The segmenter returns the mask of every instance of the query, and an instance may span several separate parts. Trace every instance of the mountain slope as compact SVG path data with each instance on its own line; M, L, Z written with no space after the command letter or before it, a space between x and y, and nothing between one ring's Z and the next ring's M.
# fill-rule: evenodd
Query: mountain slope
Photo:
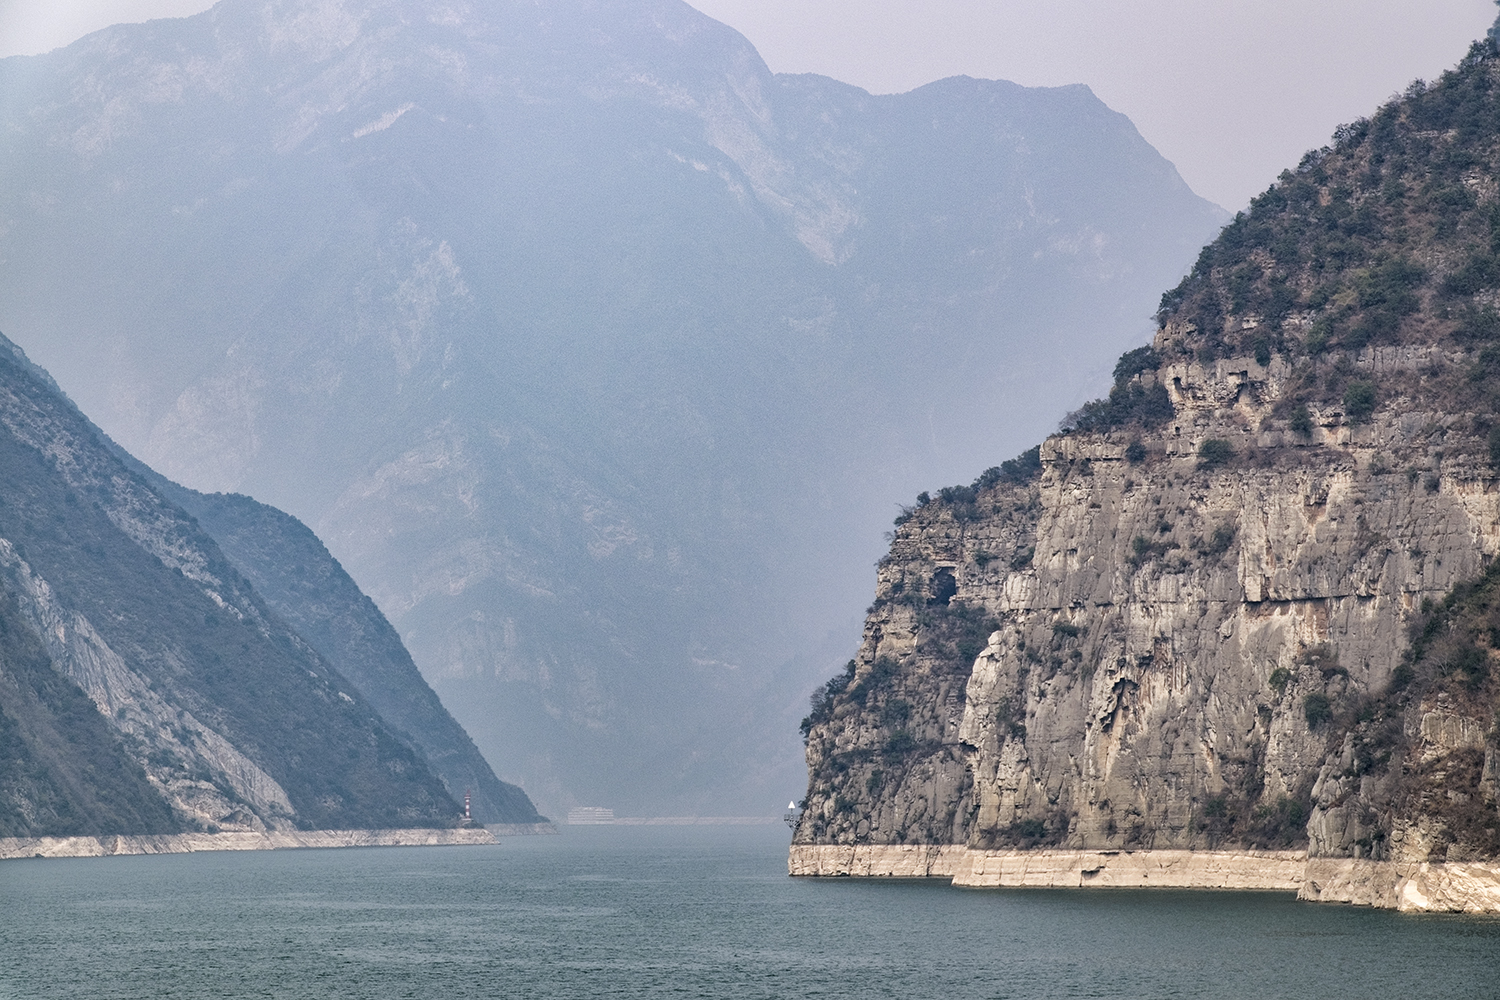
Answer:
M343 829L456 825L459 809L413 747L386 726L357 690L272 613L194 521L126 467L75 408L8 341L0 353L0 580L17 632L17 658L7 672L17 688L15 705L32 719L31 759L55 758L54 774L67 774L73 745L94 746L93 772L70 800L76 809L91 794L107 802L112 792L97 785L115 780L123 797L145 777L171 808L171 823L185 829ZM91 700L98 711L81 709L68 693L35 680L42 659L19 623L39 637L52 666ZM117 810L113 819L137 828L102 830L111 817L101 814L88 832L151 832L165 821L144 804L134 814ZM115 730L108 739L99 734L101 720ZM124 748L125 760L111 758L111 748Z
M856 662L818 692L806 726L811 784L797 844L961 844L980 852L1049 847L1083 850L1307 850L1306 896L1406 906L1434 907L1496 908L1497 736L1493 566L1500 551L1500 429L1496 429L1500 198L1492 179L1500 153L1500 57L1488 40L1434 85L1418 84L1288 172L1204 250L1188 279L1164 297L1154 344L1122 356L1110 396L1084 406L1032 454L920 503L900 517Z
M381 717L413 742L456 801L470 792L472 817L483 824L532 824L545 822L522 790L498 780L473 743L422 678L394 630L310 530L289 515L242 495L207 495L166 484L163 491L195 518L267 602L267 606L311 645L335 669L355 685Z
M54 670L39 638L22 615L12 594L0 594L0 837L37 836L84 836L116 833L155 834L179 832L182 825L87 696L76 685Z
M477 5L385 0L227 0L199 17L109 29L49 56L0 61L0 319L114 438L172 478L200 490L252 493L310 524L401 633L418 664L499 770L554 808L601 802L624 812L750 812L778 807L797 778L794 692L824 667L814 649L851 626L889 498L981 461L1001 440L1018 449L1096 382L1220 218L1124 120L1082 87L1031 89L994 81L947 79L904 95L874 96L823 78L773 76L744 38L673 0Z

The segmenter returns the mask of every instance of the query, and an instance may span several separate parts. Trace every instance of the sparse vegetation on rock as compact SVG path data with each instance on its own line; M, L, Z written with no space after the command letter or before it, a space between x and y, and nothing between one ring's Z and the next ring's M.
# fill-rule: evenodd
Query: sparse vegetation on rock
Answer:
M930 813L951 806L961 821L940 831L971 847L1307 849L1315 859L1449 861L1500 858L1500 817L1493 763L1500 751L1500 553L1492 529L1500 519L1500 317L1500 195L1488 168L1500 155L1500 59L1487 41L1436 83L1413 88L1288 171L1205 248L1189 277L1163 297L1153 345L1122 356L1109 397L1085 405L1042 445L1037 479L979 487L970 517L942 498L912 513L880 567L880 594L940 564L954 575L953 605L993 615L996 628L966 674L961 719L930 757L910 757L905 777L945 776ZM868 622L861 662L920 646L928 626L914 613L880 601ZM799 828L798 842L888 843L891 778L856 821ZM852 711L810 737L810 812L828 800L824 750L855 738L868 717ZM921 658L906 658L887 682L920 711ZM1007 573L971 569L964 551L1026 551Z

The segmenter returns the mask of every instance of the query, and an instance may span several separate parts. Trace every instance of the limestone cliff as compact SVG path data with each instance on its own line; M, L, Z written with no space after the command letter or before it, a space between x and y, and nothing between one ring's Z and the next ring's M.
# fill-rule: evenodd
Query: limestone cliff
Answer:
M796 845L965 844L972 852L1048 848L1082 851L1307 851L1311 857L1404 866L1483 861L1500 855L1495 797L1497 684L1489 667L1500 647L1500 617L1489 626L1490 564L1500 547L1500 332L1499 61L1487 42L1434 86L1418 85L1287 172L1208 247L1185 282L1164 297L1154 344L1123 356L1110 397L1085 406L1035 452L919 503L899 518L856 660L816 695L807 728L810 787Z

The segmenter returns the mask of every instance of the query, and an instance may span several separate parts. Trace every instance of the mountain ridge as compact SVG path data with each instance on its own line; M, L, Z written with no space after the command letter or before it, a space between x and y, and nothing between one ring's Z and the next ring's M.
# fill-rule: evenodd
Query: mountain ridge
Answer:
M123 464L178 507L203 528L275 613L369 699L384 720L420 748L456 802L470 796L473 820L486 824L534 825L547 823L521 790L498 780L465 732L458 726L420 675L388 621L352 581L311 530L290 515L241 495L205 495L173 483L136 459L91 423L44 369L29 360L19 347L0 334L0 345L31 378L47 387Z
M354 686L273 612L197 523L126 463L79 410L8 340L0 354L0 457L8 475L0 486L0 620L5 636L0 671L7 692L3 723L7 772L1 811L7 837L135 835L368 828L447 828L459 825L462 811L406 737L390 729Z

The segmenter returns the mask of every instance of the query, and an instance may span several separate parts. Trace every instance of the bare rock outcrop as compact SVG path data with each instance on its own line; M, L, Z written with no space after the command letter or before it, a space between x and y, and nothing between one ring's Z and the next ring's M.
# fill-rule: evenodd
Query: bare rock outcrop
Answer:
M1145 445L1125 434L1055 437L1040 449L1041 473L1032 483L981 488L969 503L934 502L910 512L883 563L860 657L824 722L809 729L809 760L813 778L798 844L965 845L974 851L1028 848L1123 851L1310 850L1316 857L1370 857L1369 798L1380 797L1380 777L1354 775L1352 737L1334 736L1335 717L1389 687L1408 652L1407 632L1414 616L1484 570L1500 547L1500 484L1484 459L1448 444L1469 414L1387 412L1362 425L1328 412L1305 438L1275 426L1284 367L1231 357L1212 365L1166 364L1153 377L1168 386L1177 416ZM1426 758L1467 750L1481 754L1486 775L1493 773L1493 722L1432 705L1420 712L1417 732ZM1426 864L1433 838L1418 821L1393 833L1392 858ZM1235 458L1210 463L1199 456L1208 440L1229 441ZM1355 365L1380 363L1369 351Z
M1435 85L1414 87L1285 173L1205 249L1187 279L1163 297L1155 341L1122 356L1109 397L1086 404L1035 451L919 502L899 517L856 660L816 693L805 728L811 784L793 847L792 868L909 869L912 845L938 845L945 875L973 884L1081 884L1088 871L1116 873L1095 884L1214 884L1276 883L1309 897L1412 909L1492 910L1500 906L1500 669L1500 310L1500 200L1482 165L1500 161L1500 53L1484 41Z

